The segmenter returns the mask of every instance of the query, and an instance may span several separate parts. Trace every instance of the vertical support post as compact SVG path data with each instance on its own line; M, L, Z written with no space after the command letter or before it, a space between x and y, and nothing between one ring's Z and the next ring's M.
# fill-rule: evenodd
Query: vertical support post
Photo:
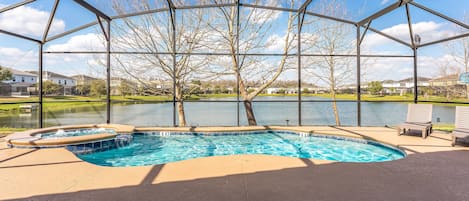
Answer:
M301 126L302 124L302 113L301 115L302 109L302 94L301 89L302 85L301 74L301 32L303 20L301 19L304 19L304 12L300 13L302 17L301 18L299 14L297 17L298 23L298 29L297 46L298 64L297 68L298 84L298 94L297 92L298 98L298 125Z
M110 96L111 90L111 69L110 65L111 59L111 34L111 21L107 21L107 32L103 33L106 34L107 34L106 40L107 52L106 51L107 62L106 73L107 71L106 94L107 94L106 99L106 123L109 124L110 124L111 120L111 94Z
M39 43L39 59L38 82L39 100L39 127L42 128L43 128L43 43Z
M176 104L178 100L176 98L176 64L176 23L175 25L176 19L175 20L176 15L175 12L177 11L173 8L170 8L171 13L172 33L172 46L173 52L172 50L173 64L173 126L175 127L177 126L176 121Z
M417 48L414 47L413 50L414 66L414 75L413 73L414 81L414 103L417 103L418 101L418 82L417 65Z
M357 47L356 48L356 53L357 59L356 57L357 63L357 67L356 72L357 70L356 78L357 82L356 84L357 104L357 126L361 126L361 48L360 50L361 42L361 36L360 25L357 24L356 27L356 36L357 34L356 43Z
M238 71L240 67L239 61L240 61L239 49L240 33L239 29L240 27L240 0L237 0L236 2L237 6L237 10L236 29L236 52L237 67ZM239 81L239 76L236 76L237 98L237 125L239 128L240 124L240 92L239 85L240 79Z

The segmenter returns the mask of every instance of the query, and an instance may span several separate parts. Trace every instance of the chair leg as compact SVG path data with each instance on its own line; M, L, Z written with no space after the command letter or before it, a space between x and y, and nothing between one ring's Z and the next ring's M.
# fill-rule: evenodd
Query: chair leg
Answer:
M426 137L427 131L426 127L425 129L422 129L422 138L425 139Z
M452 139L451 147L452 145L454 147L456 143L456 138L453 134Z

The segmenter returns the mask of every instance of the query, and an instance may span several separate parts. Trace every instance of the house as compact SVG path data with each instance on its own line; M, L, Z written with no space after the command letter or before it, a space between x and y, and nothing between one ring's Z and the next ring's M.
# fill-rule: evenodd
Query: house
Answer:
M383 87L383 92L386 94L394 94L398 92L400 87L401 86L399 82L394 80L385 80L381 82L381 83Z
M48 71L43 71L42 74L43 77L42 78L43 82L48 81L60 85L63 89L63 95L72 95L72 92L76 86L76 81L72 78L67 76L52 72ZM33 74L38 75L38 71L28 71L28 72Z
M2 86L3 90L2 91L2 95L22 96L26 95L30 95L33 90L31 88L33 85L37 83L38 79L36 74L31 73L18 70L10 68L2 67L2 68L7 70L11 72L12 76L13 77L9 80L5 80L3 81L4 85Z
M412 77L411 77L401 80L398 81L400 85L399 87L402 88L408 89L412 89L414 86L414 78ZM422 77L417 77L417 86L430 86L429 80L430 81L431 80L430 78Z
M75 87L76 85L76 83L74 79L70 77L56 73L48 71L43 71L42 74L43 77L42 78L43 81L50 81L54 83L62 86L67 88L70 87ZM38 75L38 72L36 71L28 71L28 72L33 74Z
M12 76L12 79L10 80L5 80L2 82L10 84L11 83L28 83L32 85L33 84L37 83L37 77L39 77L35 74L18 70L10 68L3 67L1 68L6 69L11 72Z
M91 77L86 75L80 74L82 75L75 75L70 77L75 80L75 84L78 85L91 85L91 83L95 80L97 80L97 78Z
M430 80L430 85L432 89L432 92L435 94L445 95L447 97L453 96L458 97L466 97L467 89L466 90L466 85L459 82L459 75L457 74L451 74L453 75L449 75L440 77Z
M459 77L459 75L457 74L451 74L453 75L449 75L436 78L429 81L430 85L430 86L434 87L451 86L458 85Z

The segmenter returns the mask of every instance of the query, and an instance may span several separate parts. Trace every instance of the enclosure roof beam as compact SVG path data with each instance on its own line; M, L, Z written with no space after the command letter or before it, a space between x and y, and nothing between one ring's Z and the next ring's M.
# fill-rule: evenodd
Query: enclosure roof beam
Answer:
M358 44L361 44L362 43L367 32L372 22L371 19L366 25L364 32L362 35Z
M416 39L413 33L412 22L409 8L408 4L405 4L406 14L408 25L412 48L416 49L418 45L416 43Z
M265 9L281 11L294 12L298 12L298 10L297 9L283 8L279 7L265 6L260 5L246 4L240 3L240 6L255 8Z
M356 22L355 22L348 20L338 18L324 15L312 12L307 11L306 13L305 11L306 14L321 18L327 19L340 22L352 25L356 25Z
M138 12L126 14L111 16L111 19L119 19L123 18L132 17L143 15L150 14L154 13L161 12L169 11L169 8L158 8L160 9L155 9L149 10Z
M411 4L415 6L432 14L449 21L453 23L458 25L467 29L469 29L469 25L468 25L464 23L447 16L440 13L436 11L419 4L414 2L408 2Z
M0 13L2 13L9 10L25 5L26 5L35 1L37 0L26 0L21 2L5 7L0 9Z
M305 15L306 10L308 6L312 1L313 0L308 0L303 4L302 5L298 11L298 16L299 18L301 13L301 19L299 21L299 27L298 29L300 33L301 31L303 26Z
M111 18L105 14L100 10L87 3L86 1L82 0L73 0L77 3L88 10L99 16L109 22L110 20L111 22Z
M174 15L175 13L174 14L175 10L174 6L175 5L171 6L172 2L171 0L167 0L168 4L170 8L169 10L170 18L173 32L174 31L176 30L175 24L175 20L176 20ZM173 40L175 40L174 38Z
M175 8L177 9L190 9L207 8L211 8L224 7L237 6L237 3L227 3L225 4L217 4L201 5L184 6L181 6Z
M57 10L57 8L60 2L60 0L55 0L55 2L51 12L49 16L48 22L47 22L42 39L42 43L45 43L49 32Z
M360 20L357 24L361 25L360 26L365 24L371 20L377 19L378 18L400 7L404 3L406 3L411 1L413 0L402 0L400 1L396 1L396 2L381 10L369 16L364 19Z
M110 36L109 34L105 29L103 25L103 23L101 19L98 15L96 15L98 23L99 23L101 30L107 42L108 41L110 40Z
M1 33L12 36L23 39L39 43L42 43L42 41L29 37L18 34L3 30L0 29L0 33Z
M60 34L55 35L47 39L45 42L48 42L65 36L82 30L95 25L99 23L96 21L97 22L92 22L81 26L70 30L62 33Z
M458 39L466 37L469 37L469 33L464 33L466 34L463 34L451 37L448 38L435 41L426 43L424 44L419 45L419 47L422 47L436 44L445 42Z
M371 27L368 28L368 29L387 38L395 41L411 48L413 47L409 44L399 39L389 35L385 33ZM364 27L366 26L362 25L360 26Z
M169 8L174 9L176 9L176 7L173 2L172 0L167 0Z
M299 9L298 11L299 13L305 11L309 5L312 1L313 0L306 0Z

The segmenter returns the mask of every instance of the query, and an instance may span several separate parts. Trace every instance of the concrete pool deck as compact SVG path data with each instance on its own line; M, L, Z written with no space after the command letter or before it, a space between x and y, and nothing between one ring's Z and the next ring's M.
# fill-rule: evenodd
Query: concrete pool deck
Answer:
M469 200L469 147L451 147L451 136L443 133L434 133L425 139L417 136L397 135L395 129L375 127L271 127L270 128L329 134L333 134L370 139L397 146L405 151L409 156L400 160L377 163L344 163L311 159L302 159L276 156L252 155L220 156L187 160L161 165L138 167L103 167L83 162L70 152L63 148L49 149L8 149L5 142L0 142L0 200L18 199L25 200L241 200L317 200L325 201L352 200L456 200L460 201ZM177 128L182 129L197 130L209 128ZM242 129L259 129L264 127L239 128ZM229 130L234 128L220 128Z

